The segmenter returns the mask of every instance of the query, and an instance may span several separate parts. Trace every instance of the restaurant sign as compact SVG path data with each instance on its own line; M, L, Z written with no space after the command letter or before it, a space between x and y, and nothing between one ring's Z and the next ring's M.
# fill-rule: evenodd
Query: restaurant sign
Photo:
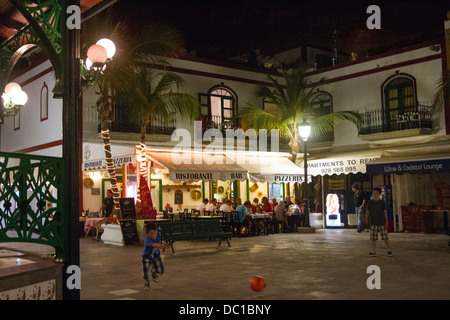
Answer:
M300 183L304 182L304 175L300 175L278 174L250 174L250 177L251 181L265 183L263 182L275 183L279 183L283 182L288 183L288 182L293 183L299 182ZM311 176L308 176L308 182L311 182Z
M354 158L332 159L308 160L308 175L316 176L319 175L327 175L357 173L366 173L366 164L372 161L378 159L373 157L369 157L365 158Z
M385 175L394 174L398 174L400 175L406 173L412 174L417 173L422 173L439 172L450 171L450 159L440 159L436 160L424 160L404 162L381 163L377 164L367 164L367 173L374 175L385 174Z
M233 172L211 171L170 171L170 179L175 182L182 181L191 181L189 180L197 181L201 180L208 181L215 181L219 180L223 181L232 180L232 181L237 180L245 180L249 177L246 172Z
M83 170L93 170L103 168L107 167L106 166L106 162L105 158L100 160L92 160L83 162ZM114 166L121 166L125 164L132 163L135 156L129 155L126 156L116 157L112 159L114 164Z

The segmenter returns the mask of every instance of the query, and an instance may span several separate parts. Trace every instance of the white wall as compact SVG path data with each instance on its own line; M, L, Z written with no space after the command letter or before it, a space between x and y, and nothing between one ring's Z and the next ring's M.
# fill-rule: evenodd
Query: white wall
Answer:
M55 80L53 71L43 74L28 84L22 85L25 81L27 81L52 67L48 60L15 79L9 80L21 84L22 90L26 92L28 96L28 100L26 104L20 111L20 129L14 130L14 117L5 117L5 122L1 127L1 150L5 152L13 152L54 142L62 139L62 99L54 99L52 91L55 83ZM40 93L45 81L49 91L48 98L48 120L40 121ZM34 151L32 154L62 157L62 146L60 145L55 147Z
M402 74L408 74L416 79L417 101L423 103L429 103L433 101L437 85L442 76L442 61L440 57L440 52L433 51L427 46L396 54L382 57L377 59L371 58L364 62L357 62L348 64L343 67L338 66L321 72L313 73L309 78L313 83L323 77L331 82L319 88L331 94L333 99L333 111L357 111L361 113L382 108L383 91L382 86L387 79L397 73ZM337 126L335 133L335 141L334 146L343 146L363 144L368 142L359 138L356 127L344 123ZM445 133L445 119L442 111L437 110L434 116L435 124L438 130L435 134L441 135Z

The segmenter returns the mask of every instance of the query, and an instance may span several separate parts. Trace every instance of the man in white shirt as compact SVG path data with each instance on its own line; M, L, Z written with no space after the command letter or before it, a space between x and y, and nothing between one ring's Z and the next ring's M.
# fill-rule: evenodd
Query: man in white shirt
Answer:
M222 205L221 206L219 211L226 212L230 212L232 211L231 206L232 203L231 200L227 199L229 200L224 201Z
M207 205L205 210L208 211L209 211L214 214L216 210L217 203L217 199L213 198L209 204Z
M204 215L204 211L206 210L206 206L209 201L208 199L204 199L203 201L197 204L196 209L197 210L198 210L200 215Z

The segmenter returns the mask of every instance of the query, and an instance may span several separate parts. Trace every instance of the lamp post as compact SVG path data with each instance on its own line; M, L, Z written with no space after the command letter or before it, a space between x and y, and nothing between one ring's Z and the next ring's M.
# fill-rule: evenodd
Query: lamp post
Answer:
M310 227L309 210L309 205L307 181L307 141L309 137L311 131L311 127L307 121L303 119L302 125L301 123L298 127L299 134L303 141L304 149L304 186L303 190L304 204L304 212L305 218L304 223L304 227Z

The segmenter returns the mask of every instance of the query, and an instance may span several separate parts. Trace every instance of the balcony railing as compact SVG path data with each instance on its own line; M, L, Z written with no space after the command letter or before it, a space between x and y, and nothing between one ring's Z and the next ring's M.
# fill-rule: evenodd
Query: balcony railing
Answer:
M217 129L223 132L227 129L231 129L235 130L240 128L240 124L239 120L233 120L229 118L225 118L220 116L203 116L201 119L202 123L202 127L203 131L205 131L209 129Z
M176 117L174 113L167 118L164 118L160 116L153 116L149 122L146 129L146 134L154 134L171 135L176 128ZM131 123L125 119L117 119L109 123L109 128L112 132L133 133L140 133L140 126L135 124ZM99 123L98 128L98 132L101 132L101 126Z
M403 114L399 114L395 111L389 113L389 119L386 119L384 111L380 109L371 111L361 114L362 119L360 123L359 135L368 135L378 133L391 132L412 129L432 129L432 116L431 107L423 104L418 104L413 111L404 112Z

